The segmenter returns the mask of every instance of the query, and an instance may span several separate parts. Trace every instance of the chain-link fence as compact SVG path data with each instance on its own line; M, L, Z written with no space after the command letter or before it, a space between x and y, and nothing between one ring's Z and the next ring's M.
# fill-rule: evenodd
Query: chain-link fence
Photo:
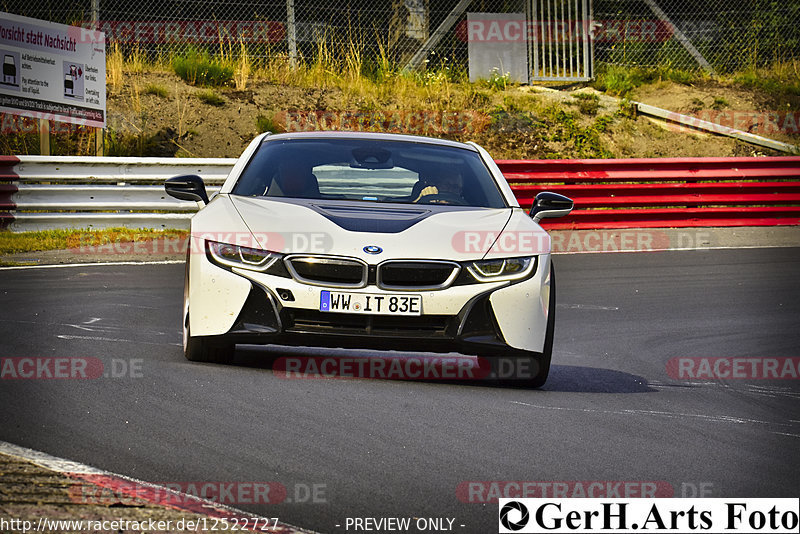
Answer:
M588 5L592 13L590 26L595 64L716 70L726 72L800 58L800 0L593 0L300 0L77 0L0 0L0 10L27 16L89 27L95 19L98 28L106 33L109 45L118 45L126 52L137 50L153 58L181 55L193 50L237 55L243 48L253 60L272 58L311 62L321 54L341 61L356 50L365 61L364 68L381 59L399 66L411 64L439 67L445 62L467 72L470 43L479 38L494 42L529 40L535 34L543 40L569 39L573 32L568 27L587 23L576 19L570 6ZM520 13L527 17L527 32L509 34L502 26L494 37L488 24L482 36L469 31L467 13ZM560 19L534 20L551 11L562 14ZM563 46L557 49L565 52L571 47Z
M595 19L601 26L595 33L596 61L600 63L630 66L669 67L684 69L706 68L725 73L800 58L800 0L596 0L594 8Z

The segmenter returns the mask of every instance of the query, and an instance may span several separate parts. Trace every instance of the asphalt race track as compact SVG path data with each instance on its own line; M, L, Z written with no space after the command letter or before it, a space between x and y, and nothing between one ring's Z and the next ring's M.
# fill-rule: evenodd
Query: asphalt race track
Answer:
M2 357L87 357L100 359L110 377L84 380L0 379L0 439L151 482L268 481L285 485L288 499L280 504L241 502L234 506L319 532L344 532L347 517L454 518L453 531L469 533L497 532L498 507L458 492L468 481L535 481L547 488L564 481L659 482L678 496L745 497L794 497L800 488L800 379L676 379L666 371L671 358L779 358L800 356L800 248L564 255L555 257L558 280L558 309L553 368L547 385L539 392L474 382L385 380L287 379L276 375L267 361L280 355L331 354L327 350L240 347L235 366L189 363L179 349L183 265L97 266L11 270L0 272Z

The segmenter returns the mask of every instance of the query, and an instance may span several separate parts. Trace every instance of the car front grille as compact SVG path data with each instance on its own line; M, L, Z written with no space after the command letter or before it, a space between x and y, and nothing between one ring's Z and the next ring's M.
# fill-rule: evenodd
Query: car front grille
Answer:
M329 313L303 309L291 309L286 308L283 312L283 319L288 333L324 333L340 335L357 335L387 337L448 338L448 326L454 317L443 315L427 315L415 317L403 316L393 316Z
M382 288L392 290L417 290L440 289L447 287L453 282L460 272L460 265L454 262L440 261L407 261L391 260L379 264L377 275L377 285Z
M302 282L315 285L356 288L363 287L367 284L367 265L359 260L352 258L347 258L320 256L289 256L285 261L287 268L294 278Z
M374 285L384 290L415 291L445 289L453 283L461 272L461 266L456 262L440 260L387 260L377 266L370 266L358 258L345 257L306 255L293 255L285 258L284 263L291 276L302 283L329 287L352 288L362 288L368 285Z

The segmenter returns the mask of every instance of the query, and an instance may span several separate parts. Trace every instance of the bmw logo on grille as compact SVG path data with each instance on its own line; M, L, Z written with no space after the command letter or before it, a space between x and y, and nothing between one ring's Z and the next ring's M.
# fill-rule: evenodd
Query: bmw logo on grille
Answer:
M372 254L380 254L383 250L381 247L373 245L368 245L370 246L365 246L363 249L365 253Z

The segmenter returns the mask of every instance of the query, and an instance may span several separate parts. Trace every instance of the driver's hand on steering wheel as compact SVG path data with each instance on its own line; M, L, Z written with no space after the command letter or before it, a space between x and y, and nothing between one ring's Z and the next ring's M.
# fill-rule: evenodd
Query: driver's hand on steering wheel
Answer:
M419 202L422 197L428 196L435 195L439 194L438 188L432 185L427 187L423 188L419 195L413 202Z

